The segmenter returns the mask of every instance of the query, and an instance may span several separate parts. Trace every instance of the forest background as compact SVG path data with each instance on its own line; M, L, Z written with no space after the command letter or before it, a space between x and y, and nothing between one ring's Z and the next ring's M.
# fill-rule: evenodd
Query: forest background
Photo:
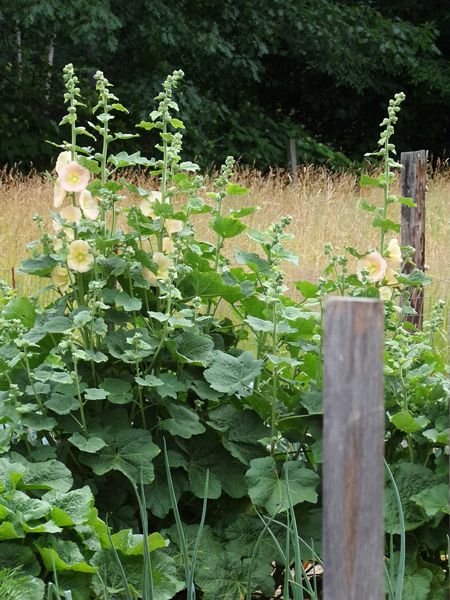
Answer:
M0 0L0 164L20 164L25 171L31 164L40 170L49 167L53 148L44 141L63 139L59 129L63 88L62 67L69 62L74 63L84 92L93 88L87 83L98 68L103 70L133 117L123 116L123 131L145 118L164 77L176 67L187 73L179 103L187 131L183 151L205 167L220 163L227 154L234 154L242 163L264 169L270 166L286 166L286 140L296 138L299 161L321 163L336 167L347 166L377 144L379 122L383 117L387 98L402 89L407 97L396 133L396 144L399 151L427 148L434 159L447 157L449 151L450 57L450 4L444 0L396 2L391 0L209 0L132 0L79 0L68 2L57 0ZM155 141L149 134L128 143L145 154Z

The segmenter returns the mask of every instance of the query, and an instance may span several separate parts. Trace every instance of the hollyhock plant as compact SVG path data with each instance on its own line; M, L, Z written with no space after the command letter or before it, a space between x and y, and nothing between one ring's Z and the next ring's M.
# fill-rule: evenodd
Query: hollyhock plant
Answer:
M376 251L372 251L358 260L356 270L358 278L362 281L364 278L363 272L367 272L366 278L370 283L374 283L382 281L386 275L387 265L386 260Z
M89 272L94 264L94 259L89 244L83 240L74 240L69 247L69 253L67 260L68 267L72 270L81 273Z
M86 188L89 182L90 176L89 170L79 164L75 161L71 161L61 168L59 177L58 179L59 183L64 190L68 192L81 192Z

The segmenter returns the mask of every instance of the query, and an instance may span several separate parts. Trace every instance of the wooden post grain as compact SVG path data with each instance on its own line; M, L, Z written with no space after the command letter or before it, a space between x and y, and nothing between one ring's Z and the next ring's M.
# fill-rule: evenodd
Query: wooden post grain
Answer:
M415 207L401 206L401 244L414 247L415 251L413 259L417 268L424 270L425 264L425 209L426 187L427 153L424 149L419 151L401 153L401 163L403 167L401 173L401 196L413 198L417 206ZM406 318L413 323L420 329L423 321L424 288L411 288L411 304L417 314ZM404 270L407 274L413 269L412 265L406 265Z
M293 184L298 182L297 165L296 140L293 137L288 140L287 150L288 158L288 166L291 176Z
M383 455L384 449L383 349L384 315L382 302L378 300L342 298L330 298L326 304L324 330L324 465L323 493L324 497L324 600L384 600L383 548L384 544L383 503L384 473Z

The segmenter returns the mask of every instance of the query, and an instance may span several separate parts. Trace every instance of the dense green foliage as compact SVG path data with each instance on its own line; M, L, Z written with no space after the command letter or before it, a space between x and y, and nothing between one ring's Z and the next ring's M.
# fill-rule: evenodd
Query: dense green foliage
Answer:
M136 0L126 6L118 0L78 1L63 3L53 0L0 0L0 163L21 161L47 167L52 152L44 140L57 138L60 118L61 68L71 60L84 80L101 66L116 85L119 93L135 118L141 118L167 72L181 67L188 76L180 100L188 130L184 143L188 154L204 165L220 164L220 158L232 153L246 163L264 167L286 163L286 144L288 137L297 137L299 159L343 165L348 162L330 148L341 151L356 160L376 141L376 127L383 110L384 99L398 89L406 90L409 100L397 137L402 151L422 147L443 156L448 143L448 106L450 99L449 43L450 9L439 1L398 3L381 0L273 0L262 5L251 0L202 0L194 3L181 0ZM148 151L152 145L145 140L138 145ZM135 123L123 115L127 128Z
M390 599L445 600L448 580L445 563L448 465L448 370L437 350L444 306L438 305L422 332L403 320L412 311L407 300L407 288L424 285L430 279L418 270L401 274L409 251L386 237L399 226L386 217L389 204L413 202L389 193L395 167L391 137L404 94L392 99L375 154L386 166L380 178L364 177L360 183L377 187L384 193L381 205L363 203L380 231L379 251L365 249L338 257L328 245L329 267L318 283L298 281L301 298L288 296L282 263L298 259L284 247L291 218L285 217L264 231L248 230L244 221L255 209L238 207L245 189L233 181L234 160L229 156L209 190L196 164L180 160L183 125L175 98L183 74L178 71L166 79L149 119L139 122L140 129L158 134L157 156L149 159L120 149L135 139L117 130L113 116L127 113L101 72L95 74L97 100L85 129L79 111L86 108L71 64L64 69L66 115L62 120L70 129L70 142L65 142L56 164L53 232L46 231L38 217L41 232L21 270L51 282L55 298L44 307L3 287L0 297L0 478L0 589L10 594L12 577L38 600L55 590L71 590L74 599L167 600L176 596L191 599L192 579L201 600L271 598L280 586L299 600L299 582L307 588L310 598L320 598L320 590L302 572L302 562L321 559L322 392L322 322L326 295L386 298L386 455L398 487L386 480L386 527L387 589L404 589ZM122 169L144 166L153 177L145 189L121 178ZM253 252L235 251L232 262L225 252L244 231L254 243ZM198 238L196 226L201 215L208 216L213 243ZM286 529L297 529L304 540L301 544L286 543ZM124 191L135 198L136 205L126 210L121 204ZM81 143L96 137L102 152ZM403 527L396 498L397 487L405 517ZM406 529L406 564L402 540Z

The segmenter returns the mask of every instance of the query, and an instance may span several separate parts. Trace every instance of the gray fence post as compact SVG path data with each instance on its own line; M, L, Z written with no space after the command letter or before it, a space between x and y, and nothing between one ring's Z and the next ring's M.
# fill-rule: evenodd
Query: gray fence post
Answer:
M425 209L426 187L427 153L424 149L419 151L401 153L401 163L403 167L401 174L401 196L413 198L416 203L416 208L405 206L401 206L401 244L415 247L413 259L417 267L423 271L425 264ZM423 288L411 288L411 304L417 314L407 317L407 320L415 324L418 328L422 328L423 316L424 292ZM405 272L409 273L413 268L407 264Z
M384 314L383 304L380 300L340 298L330 298L326 304L324 330L324 478L323 482L324 520L324 600L384 600L384 533L383 510L384 470L383 458L384 446L383 353Z

